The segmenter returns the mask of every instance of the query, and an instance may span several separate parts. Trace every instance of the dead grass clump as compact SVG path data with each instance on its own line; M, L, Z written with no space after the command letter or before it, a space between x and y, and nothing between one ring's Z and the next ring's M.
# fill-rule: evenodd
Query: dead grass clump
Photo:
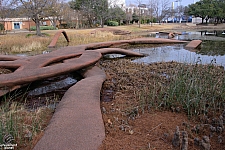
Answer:
M0 36L1 43L0 47L1 51L3 51L7 53L13 53L26 52L39 50L45 50L50 42L51 39L47 37L41 37L33 36L28 38L27 39L25 34L6 34L8 35Z
M91 34L95 37L100 38L102 37L103 38L111 37L114 37L114 34L112 32L102 31L96 30L94 34Z
M84 44L100 42L116 40L120 40L121 38L121 36L115 35L111 34L113 33L107 32L96 31L96 34L87 33L85 34L75 33L71 35L70 33L69 36L69 37L71 41L69 44L72 46L73 45L80 45Z
M40 136L43 132L47 125L53 113L54 112L50 109L46 108L40 108L34 111L29 111L27 110L22 106L16 103L9 104L8 102L3 103L5 104L1 104L0 109L0 143L9 144L17 144L16 149L32 149L32 147L37 143L34 143L33 139L35 139ZM6 137L11 137L7 140Z
M30 44L26 44L20 47L18 46L12 46L11 51L16 53L21 52L28 52L42 49L42 44L39 42L34 41Z

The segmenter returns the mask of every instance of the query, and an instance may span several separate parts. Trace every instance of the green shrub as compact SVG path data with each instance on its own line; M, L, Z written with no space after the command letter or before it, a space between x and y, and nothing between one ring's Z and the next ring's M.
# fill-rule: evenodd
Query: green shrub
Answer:
M4 29L4 24L1 24L0 22L0 30L4 30L5 28Z
M120 24L118 22L114 21L108 21L108 24L106 25L111 26L118 26Z
M56 28L52 26L40 26L40 29L43 30L56 30ZM31 26L33 27L30 27L31 32L32 31L36 31L36 27L35 26Z
M28 38L34 36L36 36L36 34L28 34L24 37ZM42 36L50 36L50 35L46 33L42 33Z
M59 26L60 29L68 29L68 24L66 23L61 23Z

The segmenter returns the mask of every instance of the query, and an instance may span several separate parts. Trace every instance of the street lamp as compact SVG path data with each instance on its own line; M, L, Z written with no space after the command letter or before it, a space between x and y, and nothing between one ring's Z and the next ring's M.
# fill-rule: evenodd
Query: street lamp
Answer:
M140 13L141 9L139 8L146 8L146 4L140 4L138 5L139 9L139 27L140 29L141 16L141 11Z

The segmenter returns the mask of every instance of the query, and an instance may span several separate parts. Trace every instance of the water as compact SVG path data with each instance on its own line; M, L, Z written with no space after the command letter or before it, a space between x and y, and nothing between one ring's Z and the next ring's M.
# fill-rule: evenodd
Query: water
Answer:
M220 30L217 30L217 35L205 35L205 31L181 31L177 32L181 34L175 34L175 37L172 39L183 40L189 41L194 40L211 40L224 41L225 39L225 34L221 34L224 32ZM149 37L164 38L168 39L168 34L162 33L155 33L153 32L149 34ZM214 32L212 31L207 31L210 32Z
M65 93L71 86L75 85L78 81L82 79L82 78L79 73L74 72L72 73L66 74L54 77L49 78L31 83L30 85L16 90L13 95L17 95L14 100L25 104L25 107L30 110L34 110L40 107L48 107L54 109L57 105ZM24 100L25 97L25 102Z
M128 48L131 50L137 52L142 53L146 55L145 57L135 59L133 62L140 63L145 63L147 64L157 62L167 62L174 61L182 63L187 63L196 64L194 63L209 64L211 63L216 64L225 67L225 44L224 39L225 41L224 31L219 31L218 29L217 34L217 36L213 35L205 35L205 31L180 31L178 32L182 34L176 34L174 38L173 39L188 41L195 40L201 40L203 41L201 45L200 51L193 52L189 51L184 48L186 44L164 45L158 45L146 47L147 46L143 47L139 46L139 48ZM168 39L168 35L169 34L152 32L153 33L150 33L148 37L164 38ZM214 32L216 31L206 31L209 32ZM115 55L110 57L112 58L116 56Z
M136 58L138 59L133 60L133 62L140 63L145 63L147 64L157 62L167 62L174 61L182 63L187 63L196 64L194 63L209 64L211 63L216 64L225 67L225 55L221 55L217 53L217 55L210 55L212 56L207 55L209 52L206 54L201 54L194 52L189 51L184 48L185 46L185 44L176 44L174 45L162 45L159 47L144 48L140 48L130 49L133 51L145 54L147 56L140 58ZM199 50L204 52L204 49Z
M35 89L28 92L28 96L35 96L49 93L54 92L58 90L63 89L69 87L73 85L77 82L77 79L76 79L72 77L68 77L59 81L54 82L54 81L48 83L50 84L42 86L35 88Z

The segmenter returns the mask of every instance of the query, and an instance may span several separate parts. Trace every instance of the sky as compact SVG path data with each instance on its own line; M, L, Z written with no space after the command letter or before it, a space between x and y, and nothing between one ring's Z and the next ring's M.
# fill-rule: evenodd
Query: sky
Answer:
M147 3L145 4L149 3L149 0L126 0L126 4L129 5L130 3L135 4L139 3L137 2L140 1L143 3ZM199 1L197 0L181 0L180 5L187 6L190 4L194 4L192 3ZM177 0L170 0L172 6L172 2L173 2ZM176 2L175 2L175 6L176 6Z

